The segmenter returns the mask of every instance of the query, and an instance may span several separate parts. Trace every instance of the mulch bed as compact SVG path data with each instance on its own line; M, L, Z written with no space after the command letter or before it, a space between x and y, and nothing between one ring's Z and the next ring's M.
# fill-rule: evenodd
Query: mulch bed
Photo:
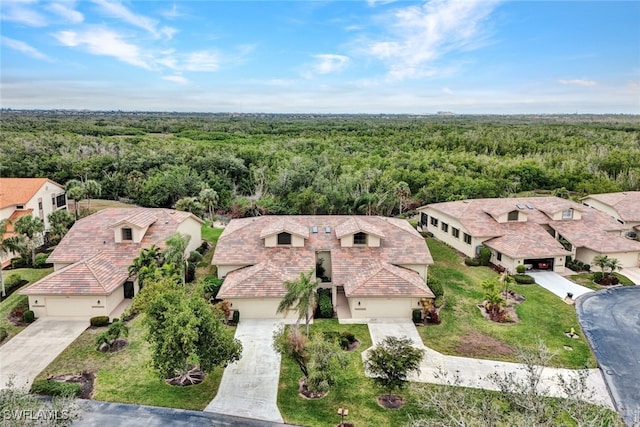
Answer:
M330 392L328 391L321 393L313 393L308 390L306 383L306 379L303 377L301 378L300 378L298 382L299 386L299 392L300 396L306 399L320 399L326 396L326 395Z
M79 383L81 387L81 393L79 397L83 399L91 399L92 395L95 377L95 372L86 371L79 375L75 374L66 374L53 377L49 378L48 379L60 382L75 383Z
M113 344L110 348L108 352L111 353L117 352L123 349L129 345L129 343L127 339L123 338L119 338L115 340Z
M356 349L360 346L360 341L356 340L354 342L350 343L346 349L343 350L347 351L352 351Z
M380 406L386 409L399 409L404 405L404 401L402 397L398 395L389 395L386 394L378 396L377 401Z
M525 301L525 297L512 291L509 291L508 300L505 292L501 292L501 296L506 299L506 304L504 308L505 313L511 320L504 322L493 322L495 323L506 324L510 324L517 323L520 321L518 316L515 310L515 306ZM485 308L486 300L479 304L477 306L484 318L490 321L493 321L489 316Z
M470 332L461 337L459 343L456 347L456 354L463 356L477 358L484 358L489 357L494 358L497 356L511 356L516 354L516 350L510 346L487 335L477 332Z

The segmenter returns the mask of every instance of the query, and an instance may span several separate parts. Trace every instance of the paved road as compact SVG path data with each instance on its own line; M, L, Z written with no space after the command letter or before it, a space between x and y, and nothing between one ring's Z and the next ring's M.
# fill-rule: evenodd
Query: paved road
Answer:
M539 271L537 272L528 272L527 274L535 278L536 283L563 299L566 297L568 292L572 292L574 300L579 296L589 292L594 292L590 289L572 282L569 280L554 272L546 271Z
M630 268L632 267L628 267L623 269L620 273L630 279L631 281L637 285L640 285L640 268L636 267Z
M412 321L403 319L386 319L382 321L371 320L368 324L374 347L387 336L405 336L411 338L415 346L425 349L425 355L421 364L421 373L407 378L411 381L438 384L444 384L453 383L456 376L459 380L459 385L467 387L494 390L499 390L495 383L487 378L491 373L512 374L518 378L525 379L525 365L515 363L444 355L424 345ZM568 380L576 374L575 370L544 367L541 372L541 378L538 390L543 394L556 397L567 397L558 386L557 375L561 376ZM594 394L589 401L609 407L613 407L609 394L601 373L599 369L590 369L588 373L587 384ZM368 350L362 353L364 362L368 354Z
M593 349L613 399L615 406L629 425L640 425L640 287L634 286L624 286L603 290L583 296L576 301L576 307L579 321Z
M14 386L29 388L37 375L45 368L68 346L89 326L89 320L72 320L61 318L46 317L38 319L0 348L0 389L5 388L9 379L13 377Z
M207 411L243 417L282 423L283 419L277 406L277 398L280 368L280 355L273 350L272 345L273 332L281 321L268 319L246 319L239 322L235 336L241 341L243 346L242 358L225 369L217 395L205 409Z

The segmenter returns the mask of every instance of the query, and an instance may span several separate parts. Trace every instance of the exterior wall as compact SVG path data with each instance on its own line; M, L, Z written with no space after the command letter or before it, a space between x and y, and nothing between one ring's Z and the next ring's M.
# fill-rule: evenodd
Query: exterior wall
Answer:
M638 267L640 264L640 252L630 252L610 253L602 254L587 248L578 248L576 252L576 259L591 265L593 271L598 271L598 268L593 263L594 257L600 255L606 255L610 258L616 258L621 263L622 267Z
M361 298L353 297L348 299L352 318L411 318L413 308L421 308L420 302L420 298Z
M482 243L493 236L471 236L471 244L465 243L463 239L464 233L468 234L466 229L460 224L458 220L449 216L428 208L427 208L420 211L426 213L429 217L426 230L433 233L435 238L451 246L455 249L472 258L476 256L475 250L477 246L482 245ZM449 225L448 231L446 232L442 231L441 226L442 220ZM452 228L456 228L459 229L459 237L455 238L452 233ZM433 226L431 223L431 217L439 219L438 226Z
M122 228L130 228L132 231L132 242L136 243L140 243L149 227L140 228L129 224L125 223L115 228L114 229L114 239L116 243L123 243L122 236ZM125 243L129 243L131 241L125 241Z
M615 209L608 205L590 197L586 197L586 198L582 200L582 203L587 206L594 208L611 216L620 221L622 221Z
M181 233L190 235L191 238L184 254L188 254L195 250L202 244L201 231L202 226L200 222L190 217L184 221L177 227L177 231Z
M54 271L57 271L73 263L54 263Z
M341 247L346 247L363 246L361 245L354 245L353 241L355 234L350 234L344 236L340 239ZM381 239L377 236L372 235L367 233L367 247L380 247Z
M270 236L265 237L265 247L278 247L277 240L278 233ZM304 238L293 234L291 236L291 247L304 247ZM290 245L285 245L288 246Z
M244 319L263 318L268 319L277 318L282 319L286 318L295 320L297 317L297 311L291 310L285 317L284 313L276 313L280 300L279 298L266 298L262 299L258 298L231 298L227 300L232 304L231 309L240 311L240 321Z
M515 259L503 254L500 261L498 261L497 256L497 252L492 249L492 254L490 262L496 265L499 265L505 268L508 272L512 274L516 273L517 266L525 263L523 258ZM553 269L554 272L561 273L565 271L565 256L549 256L538 258L541 259L545 259L554 258Z
M381 241L379 237L378 236L374 236L369 234L367 238L367 246L372 247L380 247L380 243Z
M550 216L552 220L561 221L581 220L582 216L581 212L577 210L572 208L573 212L572 214L572 218L564 218L562 217L563 213L564 210L562 210L555 212L551 215Z
M219 265L218 267L217 265L217 270L218 278L223 278L229 273L233 271L248 266L246 265Z
M428 266L426 265L410 265L406 264L408 265L400 265L400 267L406 268L415 271L425 280L426 280L427 276L427 270Z
M124 290L122 285L117 288L109 295L106 298L106 312L111 313L124 299ZM137 295L138 290L134 284L134 291Z
M48 219L48 215L59 208L53 205L52 200L52 196L56 196L64 192L65 189L51 182L47 181L36 193L25 206L25 209L33 209L32 215L40 218L44 221L45 231L50 230L50 224ZM42 212L39 208L39 201L42 201ZM67 209L64 207L60 209Z
M35 295L28 296L30 309L34 311L36 317L56 316L69 317L82 317L89 318L94 316L109 315L107 299L107 295L93 296L57 296ZM100 304L96 303L100 299Z
M518 212L518 221L516 222L526 222L528 218L528 215L526 211L516 209L513 210ZM516 221L509 221L508 218L509 212L505 212L496 218L494 217L495 220L500 223L514 222Z
M11 205L13 206L10 206L0 209L0 220L4 219L8 219L11 216L15 209L15 205Z

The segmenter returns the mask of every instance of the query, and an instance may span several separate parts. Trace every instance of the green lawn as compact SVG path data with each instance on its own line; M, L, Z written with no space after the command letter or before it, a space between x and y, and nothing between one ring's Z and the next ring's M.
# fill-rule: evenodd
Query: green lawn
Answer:
M214 228L210 227L208 222L201 226L201 232L202 238L210 243L212 247L204 254L203 258L198 265L196 271L196 279L202 279L207 276L216 275L216 267L211 264L212 257L219 237L225 229L219 228Z
M96 351L95 337L106 328L88 329L55 359L36 379L43 379L51 375L58 375L91 371L96 373L93 398L97 400L198 410L203 410L216 394L222 376L223 368L217 368L203 383L193 386L185 387L169 386L149 368L150 354L148 345L144 337L144 327L141 320L141 315L129 322L130 334L128 338L130 345L121 351L113 354L106 354Z
M575 274L567 277L572 281L576 283L594 290L606 289L608 287L599 285L593 282L593 273L583 273L581 274ZM624 275L618 273L614 273L619 280L621 285L628 286L634 285L634 283Z
M7 317L15 307L21 305L28 308L28 300L27 296L19 295L17 290L8 297L0 302L0 327L4 327L10 335L3 343L8 341L12 336L14 336L24 328L24 326L14 326L7 318ZM24 268L19 269L3 270L2 274L5 279L12 274L18 274L25 280L30 282L26 284L20 289L23 289L30 284L35 282L46 276L52 272L53 268L38 269Z
M208 222L203 224L201 228L201 232L202 238L210 243L214 246L216 245L218 239L224 230L223 228L214 228L210 227Z
M486 267L469 267L463 264L463 257L454 250L431 237L427 242L435 262L429 269L429 275L437 278L443 285L445 293L445 305L441 311L442 325L430 325L418 328L425 345L446 354L510 361L517 361L517 348L535 351L538 339L542 340L550 350L558 354L551 362L553 366L571 368L596 367L595 360L583 335L578 340L565 337L564 332L573 327L577 331L581 331L573 306L566 304L556 296L537 285L512 285L511 289L524 296L527 300L515 308L521 322L514 324L499 324L488 321L481 314L476 305L483 300L482 280L497 277L497 273ZM573 351L564 350L564 345L573 347Z

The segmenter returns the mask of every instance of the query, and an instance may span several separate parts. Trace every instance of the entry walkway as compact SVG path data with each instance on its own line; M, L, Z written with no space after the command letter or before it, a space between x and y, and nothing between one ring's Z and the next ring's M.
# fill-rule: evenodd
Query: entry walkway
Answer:
M280 355L273 350L272 345L273 334L281 320L273 319L246 319L239 322L235 336L243 344L242 359L226 367L216 396L204 411L224 414L273 422L282 423L283 419L277 406L277 400L280 366Z
M573 294L573 298L574 300L581 295L586 293L593 292L592 290L583 286L577 284L569 280L554 272L546 271L540 271L536 272L528 272L527 274L535 278L536 283L563 299L566 297L569 292Z
M636 267L624 267L619 273L623 275L630 279L634 284L639 285L640 285L640 268Z
M452 384L457 376L460 386L500 391L495 383L487 378L491 373L506 374L512 373L517 378L525 378L525 364L478 359L444 355L424 345L415 326L410 320L400 319L381 319L369 321L369 329L374 346L381 342L386 336L409 337L417 347L425 350L420 373L409 377L409 381L437 384ZM576 371L569 369L564 369L545 367L540 367L542 371L539 391L546 391L546 395L554 397L566 397L557 384L557 375L569 380ZM589 369L588 373L587 384L595 393L590 402L613 408L612 402L599 369ZM363 362L368 355L368 350L362 353Z
M28 389L37 375L45 368L67 347L90 325L87 319L82 320L51 317L39 318L0 348L0 389L5 388L10 378L16 387Z

